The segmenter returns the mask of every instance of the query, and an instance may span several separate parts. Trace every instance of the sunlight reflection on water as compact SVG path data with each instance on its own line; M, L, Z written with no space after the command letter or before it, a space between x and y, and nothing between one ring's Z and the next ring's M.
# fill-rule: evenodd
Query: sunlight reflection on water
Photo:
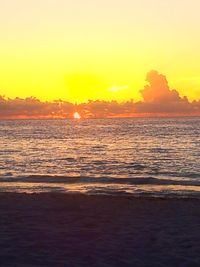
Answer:
M35 191L68 190L66 184L57 186L56 181L58 176L69 177L92 177L98 179L99 184L92 185L93 192L98 192L100 185L104 190L111 192L117 191L133 193L140 192L165 192L186 192L191 191L199 192L199 188L195 183L200 181L200 118L156 119L110 119L82 120L77 123L72 120L52 120L0 121L0 177L3 179L7 178L28 177L32 175L37 176L52 176L55 180L54 186L43 183L43 187L34 185L30 183L23 183L24 190L32 186ZM136 185L134 186L127 183L127 179L136 177L144 178L151 177L161 180L165 179L180 180L180 185ZM117 185L117 181L111 185L106 185L105 178L125 178L124 185L120 182L120 189ZM194 189L192 185L188 186L181 185L181 180L190 179L194 184ZM85 184L81 187L80 184L75 184L76 190L83 192ZM1 191L6 187L2 179L1 186ZM7 184L7 188L14 186ZM86 191L89 192L88 185Z

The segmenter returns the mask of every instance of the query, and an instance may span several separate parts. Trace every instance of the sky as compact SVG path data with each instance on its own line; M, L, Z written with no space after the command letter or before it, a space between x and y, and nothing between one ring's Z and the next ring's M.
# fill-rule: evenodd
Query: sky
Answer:
M199 32L200 18L199 14L200 6L199 0L118 0L27 0L0 0L0 95L12 98L19 97L24 98L32 96L36 97L42 101L51 101L57 99L61 99L75 103L79 103L89 100L116 100L120 102L127 101L131 99L138 101L142 99L141 91L145 84L146 73L151 70L155 70L166 75L171 89L177 90L181 97L187 96L190 101L198 100L200 95L200 36Z
M141 100L137 101L129 100L122 102L118 101L92 100L87 101L84 103L73 103L61 100L53 101L43 101L35 97L21 98L15 98L13 99L0 96L0 119L26 119L33 118L37 119L41 118L71 118L78 119L93 118L140 117L159 117L196 116L200 116L200 100L189 101L189 100L186 96L182 97L178 91L169 87L168 81L166 76L154 70L147 73L146 78L147 83L140 92L141 96ZM111 89L115 92L116 88Z

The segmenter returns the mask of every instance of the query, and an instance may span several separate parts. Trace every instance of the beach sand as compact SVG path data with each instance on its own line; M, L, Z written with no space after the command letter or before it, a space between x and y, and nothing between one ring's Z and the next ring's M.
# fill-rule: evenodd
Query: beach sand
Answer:
M153 199L147 198L140 199L132 197L92 196L49 193L45 194L28 194L0 193L0 267L39 267L43 266L48 267L54 266L65 267L97 267L107 267L111 266L122 267L129 266L133 267L142 266L156 267L161 266L200 267L200 200L190 199Z

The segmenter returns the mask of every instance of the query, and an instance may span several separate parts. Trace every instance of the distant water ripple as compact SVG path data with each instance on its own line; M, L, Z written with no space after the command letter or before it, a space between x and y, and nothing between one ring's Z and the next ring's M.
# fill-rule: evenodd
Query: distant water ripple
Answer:
M200 176L200 118L173 118L151 119L96 119L75 121L71 120L32 120L0 121L0 191L28 192L47 192L51 191L66 192L81 192L91 194L127 194L160 196L199 196Z

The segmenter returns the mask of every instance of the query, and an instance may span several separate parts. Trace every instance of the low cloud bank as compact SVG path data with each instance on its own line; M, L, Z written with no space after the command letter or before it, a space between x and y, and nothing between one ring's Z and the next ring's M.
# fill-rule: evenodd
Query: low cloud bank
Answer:
M158 116L189 115L200 115L200 100L191 102L185 97L181 97L178 92L178 91L169 87L166 77L154 70L147 73L146 77L147 85L140 91L143 98L143 101L138 102L130 101L119 103L115 101L102 101L98 100L94 101L90 101L76 105L65 101L59 100L51 102L42 102L34 97L30 97L25 99L18 98L12 99L8 99L4 97L0 97L0 119L13 118L69 118L73 117L73 113L77 111L84 117L98 118L107 117L120 117L153 116L160 115Z

